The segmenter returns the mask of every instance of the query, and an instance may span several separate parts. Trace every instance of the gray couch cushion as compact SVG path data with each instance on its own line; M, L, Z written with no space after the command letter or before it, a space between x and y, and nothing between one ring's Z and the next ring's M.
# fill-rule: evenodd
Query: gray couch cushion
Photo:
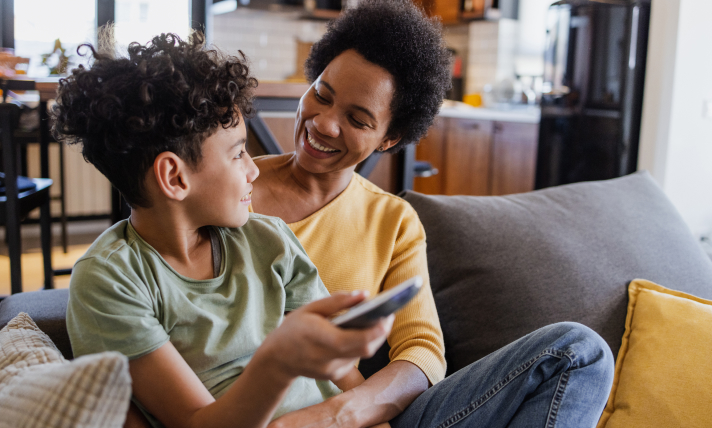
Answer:
M26 312L43 332L48 335L66 359L72 359L72 352L66 327L65 317L69 294L69 289L55 289L21 293L9 296L0 301L0 328L4 327L9 321L21 312Z
M644 278L674 289L712 300L712 265L671 203L647 173L637 173L621 178L598 182L580 183L505 197L429 196L407 191L403 196L416 210L426 230L428 246L427 252L432 286L444 333L449 374L540 327L558 321L576 321L591 327L603 337L616 355L621 343L626 315L628 282L636 278Z

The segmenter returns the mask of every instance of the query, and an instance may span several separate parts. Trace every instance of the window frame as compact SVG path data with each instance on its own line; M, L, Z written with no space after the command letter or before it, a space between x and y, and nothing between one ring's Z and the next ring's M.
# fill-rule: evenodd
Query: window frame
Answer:
M0 0L0 47L7 48L14 48L14 41L15 37L14 26L14 0ZM191 8L190 21L192 29L207 32L206 25L206 12L208 5L212 3L212 0L190 0ZM102 26L115 20L115 0L96 0L96 18L97 30Z

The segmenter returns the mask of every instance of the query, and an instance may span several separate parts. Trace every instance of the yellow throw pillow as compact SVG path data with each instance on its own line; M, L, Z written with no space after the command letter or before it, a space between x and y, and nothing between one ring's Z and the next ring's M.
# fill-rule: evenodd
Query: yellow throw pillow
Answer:
M629 287L629 300L625 331L616 363L613 387L606 408L596 428L712 427L712 301L669 289L645 280L634 280Z

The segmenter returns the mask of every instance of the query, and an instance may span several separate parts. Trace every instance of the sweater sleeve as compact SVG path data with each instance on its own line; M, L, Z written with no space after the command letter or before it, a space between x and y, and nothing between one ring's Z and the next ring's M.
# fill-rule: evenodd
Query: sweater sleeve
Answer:
M383 290L391 288L416 275L423 277L423 287L412 301L397 313L388 342L391 348L390 361L404 360L416 364L425 374L432 385L444 378L446 370L443 336L430 284L427 265L425 232L415 210L409 206L401 221L390 264L383 283Z

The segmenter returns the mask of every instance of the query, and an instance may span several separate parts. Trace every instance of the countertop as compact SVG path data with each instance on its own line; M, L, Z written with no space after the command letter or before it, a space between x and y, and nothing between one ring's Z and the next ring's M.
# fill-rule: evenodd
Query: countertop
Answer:
M512 105L505 104L494 107L482 107L476 108L460 102L445 100L439 112L439 116L444 117L487 120L507 122L540 123L541 112L539 106ZM293 83L264 81L259 83L254 95L260 97L299 98L309 89L309 83ZM42 101L54 99L59 78L45 78L43 79L35 79Z
M539 106L513 105L499 105L495 107L473 107L460 102L445 100L439 112L439 117L446 117L468 119L474 119L507 122L536 123L540 123L541 112Z

